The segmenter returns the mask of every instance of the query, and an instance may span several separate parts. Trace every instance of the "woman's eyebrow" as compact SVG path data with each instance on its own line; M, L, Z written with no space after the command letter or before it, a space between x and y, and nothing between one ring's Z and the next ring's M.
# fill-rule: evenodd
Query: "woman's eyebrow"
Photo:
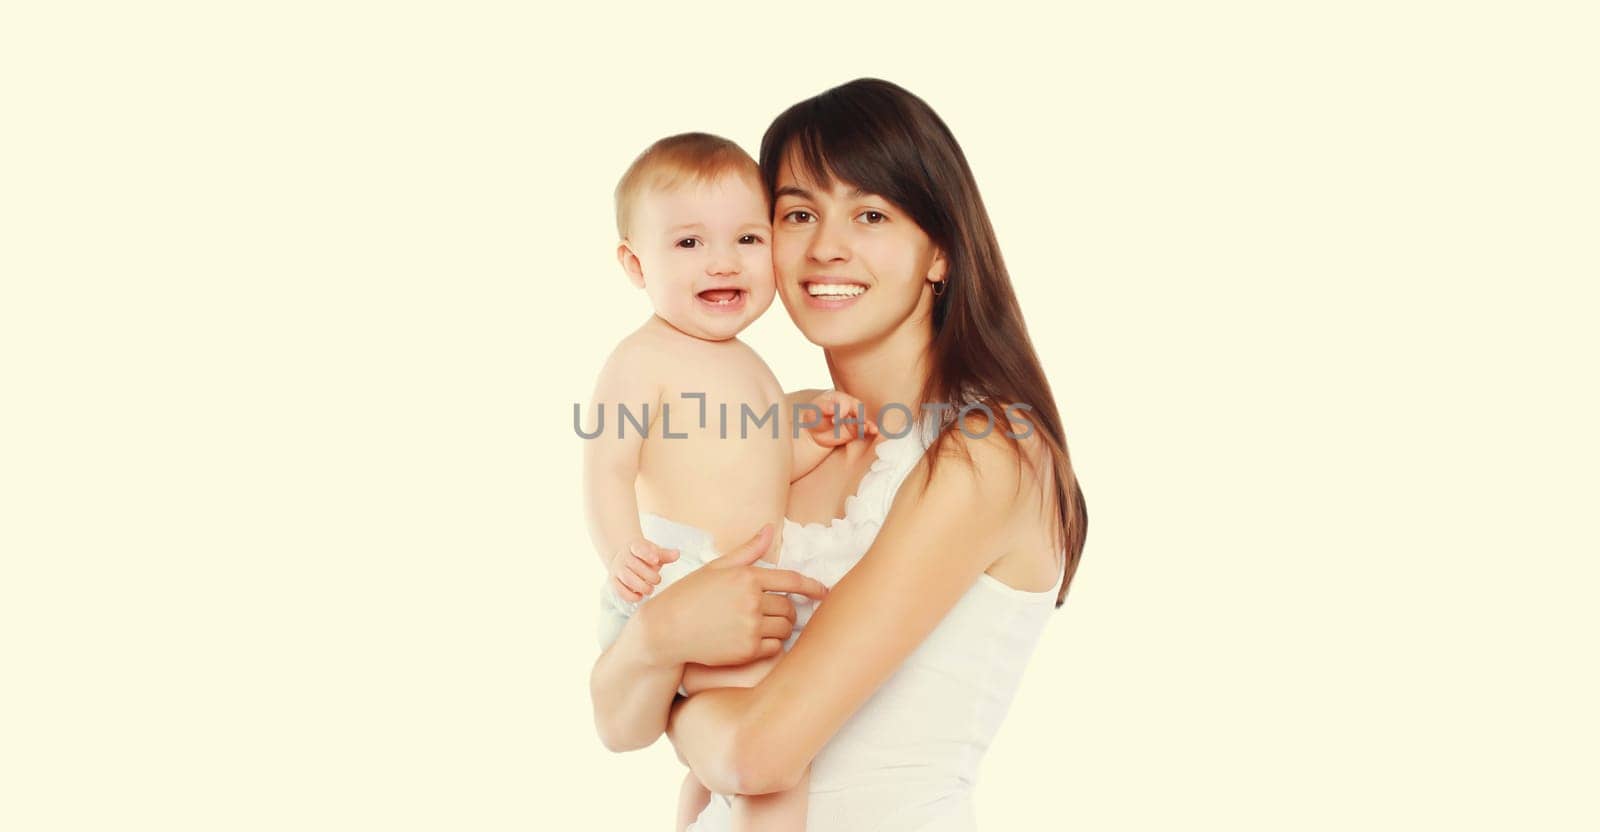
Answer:
M783 186L777 188L774 193L774 200L787 196L794 196L807 201L814 201L814 197L810 192L796 186ZM857 186L845 197L849 199L857 199L870 195L863 189Z

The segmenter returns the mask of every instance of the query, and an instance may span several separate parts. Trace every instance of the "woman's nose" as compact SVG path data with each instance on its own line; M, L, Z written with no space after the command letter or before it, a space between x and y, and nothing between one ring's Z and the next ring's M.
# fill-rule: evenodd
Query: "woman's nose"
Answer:
M808 245L807 254L811 259L821 262L843 261L849 258L849 249L846 234L848 229L835 222L819 219Z

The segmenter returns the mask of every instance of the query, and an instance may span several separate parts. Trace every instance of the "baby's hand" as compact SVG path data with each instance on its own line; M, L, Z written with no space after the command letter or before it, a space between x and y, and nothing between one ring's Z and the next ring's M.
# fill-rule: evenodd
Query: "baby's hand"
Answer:
M821 423L809 429L814 440L819 446L832 447L842 445L859 437L870 437L878 435L878 428L859 400L845 392L837 390L827 390L813 398L810 403L821 410ZM834 413L837 406L840 426L836 436ZM861 416L861 423L856 420L857 414Z
M662 548L643 538L631 543L612 559L608 585L626 602L638 601L652 593L655 586L660 583L659 569L662 564L674 561L680 556L678 550Z

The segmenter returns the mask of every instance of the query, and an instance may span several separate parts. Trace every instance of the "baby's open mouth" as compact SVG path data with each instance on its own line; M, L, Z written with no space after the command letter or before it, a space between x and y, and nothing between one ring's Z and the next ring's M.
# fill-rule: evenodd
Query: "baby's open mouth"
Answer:
M728 288L723 289L712 289L699 292L697 296L704 302L714 305L730 305L736 303L743 294L743 290Z

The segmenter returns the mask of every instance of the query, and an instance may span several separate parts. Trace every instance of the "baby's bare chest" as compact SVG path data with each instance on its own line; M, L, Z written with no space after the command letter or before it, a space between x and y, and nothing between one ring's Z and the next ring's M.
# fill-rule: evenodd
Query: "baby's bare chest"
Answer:
M657 365L661 367L659 412L651 415L661 423L652 433L653 437L695 437L740 438L759 430L772 433L774 427L784 428L783 393L776 378L762 361L748 350L707 351L675 355Z

